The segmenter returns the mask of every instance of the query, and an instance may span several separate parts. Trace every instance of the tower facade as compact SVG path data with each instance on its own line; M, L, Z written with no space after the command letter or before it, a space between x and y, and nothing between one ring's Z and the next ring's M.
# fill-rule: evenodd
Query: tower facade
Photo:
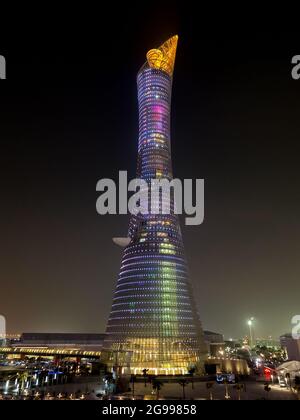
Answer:
M114 354L128 352L130 361L127 366L123 361L123 372L139 373L146 367L152 374L171 374L186 373L189 368L200 363L204 347L202 328L194 301L188 273L178 216L174 212L174 198L161 196L161 203L157 203L158 208L162 208L164 200L170 200L170 215L159 212L131 216L128 236L123 253L120 271L106 332L104 347L112 350ZM173 177L171 160L170 121L172 80L178 37L174 36L157 49L150 50L147 54L147 60L138 73L137 79L139 111L139 131L137 177L146 181L150 187L151 180L163 178L171 181ZM118 365L115 356L111 356L111 363Z

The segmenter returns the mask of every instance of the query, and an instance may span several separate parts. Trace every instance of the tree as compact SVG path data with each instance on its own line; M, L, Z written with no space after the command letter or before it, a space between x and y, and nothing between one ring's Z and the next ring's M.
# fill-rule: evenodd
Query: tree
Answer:
M267 383L264 384L264 389L266 393L267 396L271 390L271 388L269 384Z
M130 380L131 385L132 383L132 397L134 400L135 394L135 389L136 375L132 374Z
M297 393L297 397L299 401L300 397L300 376L295 376L295 384L294 388L296 393Z
M225 390L225 399L228 400L231 398L229 393L228 384L228 380L226 379L224 380Z
M147 384L147 376L149 369L146 369L146 368L142 370L143 375L144 379L144 385L146 388Z
M193 377L196 371L196 368L195 367L191 367L188 371L188 372L191 377L192 390L193 388L194 390L194 384Z
M212 389L214 385L214 382L208 382L207 381L206 386L209 391L209 399L212 400L213 400L213 396Z
M28 377L28 372L24 371L23 371L19 373L18 374L18 378L21 384L20 388L22 389L20 390L23 390Z
M185 399L185 387L187 386L188 382L188 380L184 378L180 379L178 382L179 384L182 388L183 395L183 399Z
M112 373L108 373L104 376L105 388L106 395L108 395L114 392L114 387L115 381L113 377Z
M154 379L152 382L153 391L154 389L156 392L156 399L159 399L159 393L163 385L163 382L158 380L159 379Z
M291 385L291 380L290 373L286 373L286 378L288 385L290 389L292 388Z
M238 384L234 385L234 387L237 391L238 395L238 400L241 400L241 391L244 390L244 385L242 384L236 383Z

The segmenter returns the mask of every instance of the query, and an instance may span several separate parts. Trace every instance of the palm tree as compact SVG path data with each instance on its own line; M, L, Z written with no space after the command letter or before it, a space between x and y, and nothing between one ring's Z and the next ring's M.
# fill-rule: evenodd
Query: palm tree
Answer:
M188 371L188 372L191 377L192 389L194 389L194 384L193 377L194 373L195 375L196 369L195 367L191 367Z
M135 389L136 375L132 374L130 379L130 383L132 383L132 397L134 400L135 394Z
M144 385L146 388L147 384L147 374L149 370L150 369L146 369L146 368L142 370L143 375L144 379Z
M21 384L20 388L23 390L24 388L25 383L27 380L28 376L28 372L24 371L19 373L18 372L18 377Z
M104 376L105 386L105 394L108 395L114 392L113 386L115 382L114 378L113 377L112 373L108 373Z
M154 390L156 390L156 398L158 401L159 397L159 392L161 389L163 385L163 382L157 379L154 379L152 382L153 391Z
M207 389L209 389L209 394L210 400L213 400L213 395L212 390L214 383L215 382L207 382L206 385Z
M224 380L225 390L225 399L228 400L231 398L228 390L228 383L227 379Z
M238 384L234 385L234 387L237 391L238 395L238 400L241 400L241 392L244 388L244 385L242 384L236 383Z
M300 385L296 385L295 384L294 389L297 395L297 399L300 400Z
M267 394L268 396L268 394L271 390L271 388L268 383L265 383L264 386L264 390L265 390ZM267 397L266 399L268 399Z
M297 394L298 401L300 398L300 376L295 376L295 382L294 389Z
M286 380L290 389L293 388L291 386L291 382L290 373L286 373Z
M183 395L183 399L185 399L185 387L187 386L188 382L188 380L184 378L183 378L178 381L178 382L180 386L182 386Z

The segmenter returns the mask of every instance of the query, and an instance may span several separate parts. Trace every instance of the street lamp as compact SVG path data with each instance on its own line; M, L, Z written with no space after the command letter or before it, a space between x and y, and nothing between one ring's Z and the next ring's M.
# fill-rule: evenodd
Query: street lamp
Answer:
M250 335L250 346L252 349L253 345L253 327L252 329L254 318L252 317L248 320L247 324L248 323Z

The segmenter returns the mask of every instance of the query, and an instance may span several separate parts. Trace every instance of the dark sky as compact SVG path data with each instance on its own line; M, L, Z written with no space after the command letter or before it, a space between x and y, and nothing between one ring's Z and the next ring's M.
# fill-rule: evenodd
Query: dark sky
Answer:
M172 112L172 146L174 173L179 178L205 178L205 223L195 227L182 226L192 281L204 328L222 332L228 337L237 337L247 333L246 319L250 316L256 317L256 336L278 335L291 330L290 318L300 312L299 199L300 82L291 78L291 58L300 52L299 33L284 31L279 27L258 29L254 23L247 25L230 23L219 25L213 18L195 13L189 8L139 14L129 7L126 13L102 15L97 24L83 30L66 29L64 36L55 36L55 24L50 39L37 32L30 40L20 35L17 41L0 43L0 51L7 59L7 81L0 81L0 179L1 201L0 236L0 313L6 316L9 332L37 331L54 332L104 332L121 258L120 250L112 242L111 237L126 235L128 220L127 216L98 216L95 209L97 181L101 178L117 178L118 170L128 170L131 178L135 175L137 141L138 136L136 73L145 60L147 50L158 46L171 35L179 33L179 44L174 76Z

